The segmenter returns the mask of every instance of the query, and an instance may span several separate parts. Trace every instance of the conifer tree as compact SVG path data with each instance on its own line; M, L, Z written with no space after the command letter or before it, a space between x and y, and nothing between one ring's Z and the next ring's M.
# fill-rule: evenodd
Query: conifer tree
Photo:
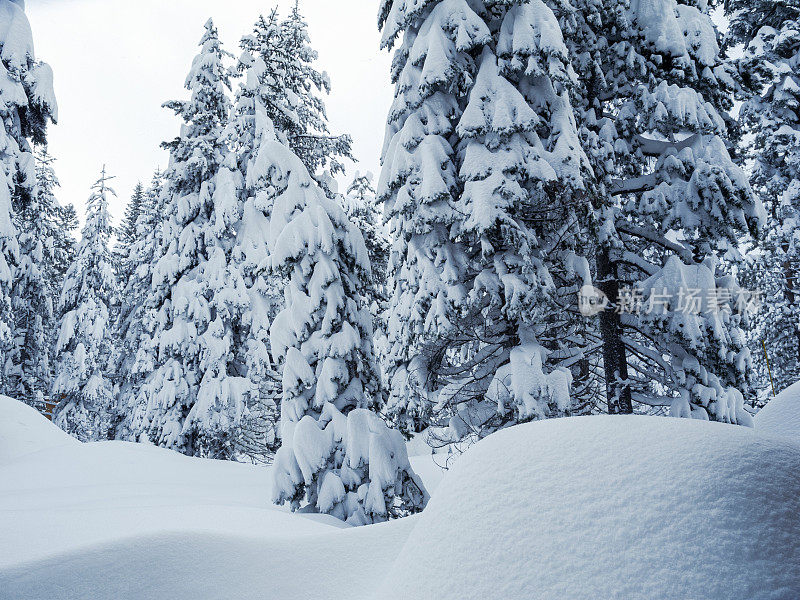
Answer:
M372 345L372 320L365 303L363 282L367 280L370 268L366 246L358 230L349 222L343 210L318 187L299 158L278 139L268 119L259 120L263 140L256 159L262 173L269 178L273 209L270 224L270 246L272 266L289 280L285 290L286 306L271 326L271 347L276 359L283 359L283 394L281 408L281 447L275 455L273 500L277 503L329 514L356 525L374 522L422 509L428 495L411 469L401 433L389 429L373 410L378 385Z
M146 378L153 371L155 360L152 339L154 320L148 303L153 271L161 244L165 210L164 175L159 169L154 174L150 185L143 193L139 204L136 228L121 262L130 266L130 276L120 281L121 293L120 306L115 325L115 336L116 344L113 362L118 389L113 420L113 435L120 439L129 439L136 436L132 432L140 427L145 403L138 393Z
M250 385L233 351L246 294L243 281L229 265L230 250L240 216L234 158L229 153L224 135L230 112L229 71L224 62L229 55L223 49L212 21L207 22L200 49L185 84L191 92L191 100L166 103L185 121L179 137L166 145L171 151L170 165L166 173L166 222L146 304L151 313L144 318L154 325L150 351L157 352L155 369L140 391L147 404L131 435L139 439L145 433L154 443L192 455L229 459L233 453L232 440L244 414Z
M335 174L345 171L342 159L352 159L351 150L352 140L349 135L334 136L330 134L323 96L330 93L330 82L327 74L316 70L313 65L319 56L311 46L307 25L300 13L296 2L286 19L280 20L276 8L266 17L260 16L254 27L253 33L244 37L241 42L243 53L238 62L237 69L240 73L247 72L247 78L239 94L241 101L258 97L277 132L286 137L290 147L302 160L313 176L320 177L325 169ZM254 117L254 106L240 102L240 107L244 109L245 123Z
M58 231L60 207L54 195L54 190L58 183L52 166L53 160L44 149L36 153L36 187L30 201L21 206L14 219L18 234L20 257L12 292L12 308L14 316L15 342L12 355L11 388L13 396L38 406L50 393L52 368L50 357L55 326L53 298L58 297L63 279L56 269L56 242L63 233Z
M389 349L388 340L388 306L387 275L390 247L390 243L383 221L383 216L378 206L372 172L362 174L358 170L345 195L339 197L348 218L361 233L366 245L371 267L371 278L366 283L366 299L373 319L374 331L373 342L378 359L379 367L383 367ZM388 396L388 383L381 368L381 387L379 404L381 409L385 406Z
M750 358L742 329L748 321L730 265L741 259L741 240L755 233L763 216L760 204L753 196L742 169L732 161L727 146L733 134L726 111L732 107L732 69L722 59L715 29L707 4L675 1L602 3L595 0L577 1L574 19L562 19L579 81L575 103L582 128L583 142L600 185L593 195L598 216L596 265L598 286L609 301L599 320L599 335L602 346L607 409L610 413L669 409L671 414L746 424L750 420L742 408L742 397L749 394ZM688 292L703 298L686 306Z
M583 178L589 169L581 149L568 95L574 77L554 13L540 2L487 2L478 6L465 1L431 2L422 6L387 0L380 6L384 46L392 46L403 32L393 65L396 98L391 110L378 194L392 220L394 243L390 261L393 295L389 312L389 373L392 395L387 410L409 429L418 430L432 422L450 425L447 441L478 438L508 424L572 412L570 368L587 343L576 334L569 306L575 302L571 293L590 278L586 260L579 258L588 211Z
M74 260L77 243L74 232L78 231L79 225L76 210L72 204L62 205L58 204L55 214L55 231L56 237L54 243L54 262L53 267L55 272L53 292L53 297L59 297L61 286L67 271Z
M145 193L142 183L138 182L127 205L123 219L116 231L116 244L114 250L114 255L119 281L124 282L130 278L135 265L129 262L130 249L137 237L137 225Z
M762 352L765 348L770 356L771 377L777 390L783 389L800 379L800 290L798 284L800 261L800 139L800 6L791 2L742 2L738 0L730 3L732 41L744 45L744 52L738 63L738 70L747 99L740 112L743 125L753 138L747 152L754 161L750 182L763 201L767 210L766 236L759 248L755 250L747 273L750 285L761 289L769 300L759 313L751 338L762 376L762 388L772 388Z
M346 194L343 198L345 211L349 219L361 233L366 244L372 270L372 290L371 294L379 304L384 301L386 294L386 276L390 244L383 225L383 218L377 202L372 173L362 174L356 170L354 178L347 190Z
M317 176L325 169L333 175L344 172L343 159L353 160L351 151L352 139L349 135L334 136L330 134L327 115L322 95L330 95L331 85L327 72L318 72L312 64L318 59L318 53L312 48L308 31L308 26L299 10L299 0L295 0L288 17L280 23L281 54L284 62L285 85L294 101L296 113L298 118L294 126L284 131L291 149L302 161L311 174Z
M11 305L11 296L20 263L20 252L14 215L29 207L36 194L36 172L31 143L44 145L47 122L57 120L57 108L52 86L52 71L48 65L35 60L31 28L21 3L5 0L0 0L0 92L0 119L3 123L0 141L0 394L14 393L12 379L19 369L13 358L18 339L28 333L15 331L15 320ZM23 268L27 274L31 259L25 258Z
M277 13L273 10L268 20L262 16L257 23L253 34L242 39L243 52L237 66L245 78L239 86L234 114L228 133L235 156L235 169L239 176L240 184L237 190L241 211L241 218L235 243L231 251L231 264L242 279L247 291L248 306L238 329L236 346L252 387L248 400L247 412L239 429L235 443L238 452L256 462L268 461L278 446L278 398L280 394L280 365L273 362L270 349L269 326L283 306L282 279L271 270L267 237L272 208L269 177L257 159L263 140L264 122L271 113L286 123L297 116L287 103L283 77L276 80L273 68L282 68L274 62L267 66L265 59L274 60L280 39Z
M108 372L108 364L112 349L112 329L110 310L116 286L111 255L108 244L113 229L108 210L109 195L117 195L106 183L112 178L107 176L104 167L101 177L92 187L92 192L87 205L86 221L74 261L67 272L59 302L60 326L55 348L56 368L52 394L59 403L54 412L53 421L60 427L83 441L105 439L108 434L108 420L113 408L113 385Z

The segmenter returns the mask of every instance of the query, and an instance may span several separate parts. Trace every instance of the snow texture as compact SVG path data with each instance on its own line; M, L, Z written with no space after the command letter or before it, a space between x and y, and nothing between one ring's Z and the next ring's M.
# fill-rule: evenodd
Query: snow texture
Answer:
M351 528L326 515L293 515L269 504L269 468L191 458L149 445L114 442L81 444L54 427L33 409L8 398L0 397L0 598L114 600L123 598L193 600L270 597L285 600L318 600L364 599L377 587L417 520L413 517L372 527ZM443 474L427 456L414 460L426 474L426 485L433 489ZM314 577L297 577L310 569Z
M517 426L490 436L463 455L442 481L425 513L390 523L351 528L325 515L292 514L264 502L270 493L269 468L192 458L148 445L113 442L79 444L55 429L33 410L5 397L0 400L0 597L97 600L253 598L363 600L379 597L441 600L559 598L793 598L800 594L800 520L799 445L788 440L729 425L682 419L601 416L550 420ZM442 475L427 456L412 459L431 489Z
M76 440L42 417L34 408L4 396L0 396L0 458L0 465L10 463L22 457L49 449L64 446L74 446L78 444Z
M796 442L800 443L800 381L782 391L773 399L754 417L755 429L760 432L786 436L791 438Z
M800 445L727 424L637 416L595 416L542 421L510 428L480 442L459 459L420 518L379 597L404 600L429 599L444 600L558 598L624 598L628 599L709 598L790 598L800 596L800 478Z

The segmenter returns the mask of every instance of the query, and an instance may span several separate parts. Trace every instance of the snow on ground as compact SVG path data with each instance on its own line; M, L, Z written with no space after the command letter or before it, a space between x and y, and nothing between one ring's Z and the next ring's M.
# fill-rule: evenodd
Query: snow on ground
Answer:
M800 443L800 381L783 390L760 411L756 414L754 421L756 429L763 432L791 437Z
M266 468L226 462L196 459L151 446L119 442L79 444L26 405L0 397L0 599L120 598L264 598L266 590L282 590L272 598L344 598L342 589L358 581L363 589L375 588L370 579L387 570L414 523L414 518L384 525L341 532L346 526L332 517L317 515L294 515L270 504L270 477ZM429 457L418 457L414 460L431 490L443 475ZM313 573L313 577L296 577L298 571ZM335 567L329 564L330 555L337 557Z
M4 396L0 396L0 466L22 456L41 450L61 446L73 446L79 443L63 432L43 417L33 408Z
M762 436L744 427L686 419L594 416L552 420L517 426L490 436L460 458L439 487L411 533L385 585L382 597L401 600L441 600L559 598L715 598L799 598L800 586L800 445L774 436Z
M555 420L519 426L491 436L460 458L445 478L429 454L411 459L434 496L428 509L419 516L375 526L344 528L332 518L294 515L269 504L269 473L267 468L189 458L150 446L113 442L78 445L30 409L6 399L0 400L0 600L59 600L270 598L277 600L370 600L377 597L439 600L559 598L800 598L800 477L800 444L740 427L688 420L638 417L593 417Z

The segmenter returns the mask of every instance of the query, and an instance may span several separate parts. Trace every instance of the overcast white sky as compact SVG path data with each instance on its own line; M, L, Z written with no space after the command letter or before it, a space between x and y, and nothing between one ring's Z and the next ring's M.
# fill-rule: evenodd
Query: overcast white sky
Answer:
M213 17L226 48L238 57L238 39L250 29L260 12L267 13L277 2L284 13L291 0L83 0L26 0L26 10L32 26L37 57L52 64L59 107L59 124L50 128L49 143L61 184L60 201L74 203L82 218L86 198L103 165L117 178L115 186L120 198L111 208L118 219L137 180L148 182L156 166L166 166L167 157L158 144L177 135L180 123L171 111L160 107L165 100L186 98L188 93L182 87L207 19ZM356 170L378 172L385 120L393 96L389 78L390 54L379 50L379 35L376 28L377 2L369 0L301 0L301 8L309 23L312 44L320 54L319 66L330 74L333 90L326 103L333 132L353 135L354 153L359 163L351 167L345 179L349 180Z

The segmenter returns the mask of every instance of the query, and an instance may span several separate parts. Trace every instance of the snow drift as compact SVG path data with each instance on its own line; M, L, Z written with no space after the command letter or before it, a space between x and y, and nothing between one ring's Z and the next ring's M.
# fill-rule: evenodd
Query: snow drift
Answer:
M800 443L800 382L796 382L781 392L758 413L754 419L755 427L762 432L790 437Z
M463 456L443 481L397 559L383 592L383 598L437 600L561 598L800 598L800 445L773 436L762 436L742 427L683 419L595 416L544 421L518 426L488 437Z
M105 600L148 599L274 598L278 600L468 599L593 598L800 598L800 443L741 427L692 420L639 417L582 417L531 423L494 434L463 455L444 479L429 456L415 457L429 488L436 488L430 505L421 515L380 525L351 528L328 516L291 514L269 503L271 488L268 468L192 458L152 446L119 442L80 444L63 434L31 408L0 397L0 598Z
M22 456L50 448L67 445L76 445L78 442L59 429L43 417L33 408L22 403L5 396L0 396L0 464L7 463Z

